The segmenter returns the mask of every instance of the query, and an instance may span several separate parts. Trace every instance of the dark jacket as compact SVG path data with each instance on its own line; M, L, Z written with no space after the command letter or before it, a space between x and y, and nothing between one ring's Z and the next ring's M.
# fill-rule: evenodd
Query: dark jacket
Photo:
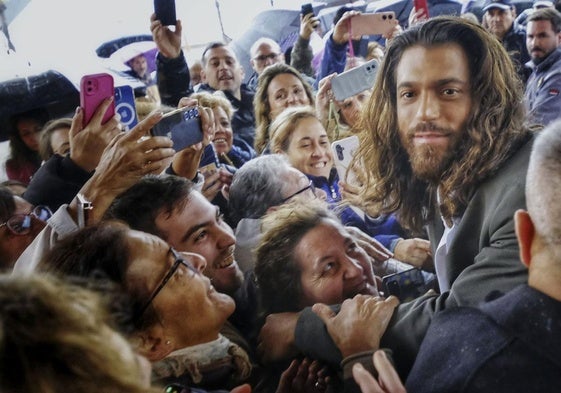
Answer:
M528 62L527 66L533 70L527 82L525 96L525 100L530 121L545 125L560 117L561 117L561 47L554 51L538 65L534 65L533 61Z
M526 82L530 71L524 65L530 60L530 56L528 53L526 45L526 32L523 27L513 23L511 28L503 38L502 43L508 53L513 61L518 74L523 82Z
M477 392L513 393L520 392L561 392L561 386L561 303L526 285L522 285L505 295L478 308L462 307L444 311L435 317L423 342L413 368L406 382L407 391L411 393L434 392L446 393Z

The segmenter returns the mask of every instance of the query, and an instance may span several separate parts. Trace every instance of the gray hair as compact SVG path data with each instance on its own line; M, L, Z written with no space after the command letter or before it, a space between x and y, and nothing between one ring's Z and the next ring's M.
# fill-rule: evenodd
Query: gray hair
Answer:
M291 166L284 156L277 154L270 154L261 156L253 159L244 164L234 175L229 191L229 209L231 213L232 222L235 226L242 218L261 218L271 206L275 206L281 203L283 198L283 190L286 184L284 175Z
M526 186L527 207L538 234L548 245L561 246L561 211L558 200L561 190L561 119L549 124L549 125L539 133L533 146L529 164Z

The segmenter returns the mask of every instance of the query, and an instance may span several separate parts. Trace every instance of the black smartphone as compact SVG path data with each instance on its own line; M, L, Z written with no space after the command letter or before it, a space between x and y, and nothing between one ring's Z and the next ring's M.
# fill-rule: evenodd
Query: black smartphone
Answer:
M408 302L422 295L426 292L426 284L421 269L417 268L413 268L408 270L386 276L384 276L382 280L386 296L393 295L397 297L402 302Z
M176 25L176 19L177 21L176 15L175 0L154 0L154 11L156 15L156 19L160 20L163 26Z
M166 136L172 139L174 151L179 151L202 141L203 135L200 116L198 107L185 107L166 113L160 121L152 129L151 134L154 136Z
M302 16L304 16L308 14L314 14L313 8L311 3L307 3L302 5L301 6L301 12Z

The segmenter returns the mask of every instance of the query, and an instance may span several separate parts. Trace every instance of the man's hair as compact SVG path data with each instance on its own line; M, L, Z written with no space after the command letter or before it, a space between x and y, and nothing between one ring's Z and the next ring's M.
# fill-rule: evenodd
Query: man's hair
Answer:
M203 68L207 66L207 61L206 56L207 52L213 49L224 47L228 47L227 46L226 44L222 42L216 41L217 42L212 42L207 45L204 50L201 57L201 61Z
M313 118L317 119L317 115L313 107L291 107L283 111L273 122L270 127L271 137L271 152L276 152L278 151L287 152L288 150L292 135L296 127L297 127L301 120L309 118Z
M242 166L234 175L229 191L229 200L228 205L233 225L236 225L242 218L261 218L267 211L270 207L278 205L282 202L283 196L283 191L286 186L286 179L285 175L290 168L290 164L284 156L276 154L269 154L252 159Z
M374 206L373 213L384 213L397 212L401 223L407 228L418 232L433 215L437 203L434 199L437 185L443 198L440 202L440 211L445 219L462 215L469 199L479 183L496 172L501 165L527 138L529 131L524 125L523 86L506 51L499 41L480 26L462 18L441 16L433 18L404 32L393 40L388 49L377 77L369 103L361 119L360 129L367 130L361 134L361 145L357 158L363 160L367 175L367 183L362 189L362 198ZM413 47L432 48L451 44L459 45L466 54L470 73L469 85L472 105L454 159L442 175L438 185L419 179L413 174L408 155L398 136L396 71L405 51Z
M323 221L331 219L335 222L339 222L335 215L320 203L301 202L295 201L286 204L264 217L262 227L263 236L256 250L256 256L255 275L259 288L261 307L265 315L272 313L301 311L302 305L301 269L295 258L294 250L304 236Z
M258 79L258 83L254 99L254 109L256 120L256 129L254 147L258 154L262 153L266 147L269 140L270 113L271 109L268 97L268 88L272 80L277 76L283 74L292 74L301 81L311 106L315 105L314 95L311 87L303 78L299 71L287 64L281 63L276 63L265 68Z
M251 47L250 50L250 55L252 59L255 57L257 51L262 44L267 44L277 51L277 55L282 53L282 51L279 44L274 40L270 38L266 37L262 37L258 39L257 39Z
M59 119L51 120L46 123L42 129L39 144L39 153L42 160L46 161L55 154L52 147L51 141L52 135L55 131L66 128L70 129L72 124L72 118L61 118Z
M160 237L165 240L168 237L166 233L157 227L155 222L158 215L163 214L171 215L174 211L183 209L187 203L191 193L194 189L193 183L181 177L172 175L147 175L138 182L117 197L112 203L105 215L105 218L121 220L125 222L133 229L142 231L153 234Z
M559 195L561 195L561 119L549 124L549 125L539 133L534 144L529 163L526 187L527 208L538 234L547 244L557 247L561 246L561 210L559 206Z
M556 33L561 32L561 13L553 8L541 8L543 9L538 9L531 13L526 22L541 21L549 21L552 26L552 30Z

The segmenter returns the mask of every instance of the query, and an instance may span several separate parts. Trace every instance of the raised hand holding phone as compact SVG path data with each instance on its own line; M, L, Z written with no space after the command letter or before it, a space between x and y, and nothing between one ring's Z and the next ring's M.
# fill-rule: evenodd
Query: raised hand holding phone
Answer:
M413 0L414 2L414 7L415 11L414 18L414 23L410 22L410 26L411 26L421 21L427 20L429 17L429 12L428 7L427 0Z
M114 90L113 77L106 73L99 73L97 74L90 74L82 76L80 83L80 105L84 111L83 122L84 127L89 123L97 109L104 100L109 98L113 98L114 94ZM102 121L102 125L115 115L115 107L112 101L103 116Z

